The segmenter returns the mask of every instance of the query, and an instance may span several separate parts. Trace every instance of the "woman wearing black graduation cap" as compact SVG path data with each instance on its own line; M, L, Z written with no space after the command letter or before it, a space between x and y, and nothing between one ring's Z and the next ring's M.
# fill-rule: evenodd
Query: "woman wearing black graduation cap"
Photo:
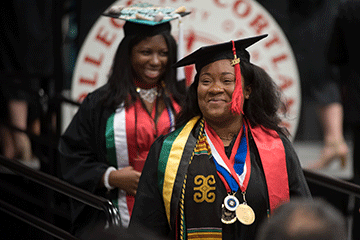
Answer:
M254 239L258 225L279 205L293 197L302 197L311 198L298 158L288 138L286 129L280 126L281 120L277 114L281 105L279 89L265 71L249 62L250 56L245 49L266 36L261 36L238 40L201 48L175 64L176 67L195 64L197 72L194 82L189 89L185 103L177 119L177 130L156 140L149 153L140 181L130 224L130 228L135 228L140 225L144 226L162 235L169 236L174 239Z
M120 212L122 226L128 226L139 179L146 157L151 145L158 136L166 134L173 130L175 125L175 115L180 109L180 102L184 96L185 90L184 81L176 81L176 69L171 67L177 60L177 46L175 40L171 34L171 26L169 21L185 14L171 8L156 8L149 4L137 4L136 6L113 8L103 15L126 20L123 28L125 35L120 44L115 55L111 73L106 84L93 92L87 95L66 131L60 139L59 149L61 157L60 164L61 177L72 184L95 194L111 199ZM73 209L74 230L89 224L91 220L96 222L100 219L94 215L95 208L83 209L78 202L74 202Z

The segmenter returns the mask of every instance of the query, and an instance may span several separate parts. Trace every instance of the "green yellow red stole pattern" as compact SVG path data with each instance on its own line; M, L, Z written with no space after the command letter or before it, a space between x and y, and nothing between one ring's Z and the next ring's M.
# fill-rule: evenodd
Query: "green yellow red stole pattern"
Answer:
M199 118L200 117L196 117L191 120L183 127L176 130L165 139L160 155L158 166L158 185L159 189L162 194L164 201L167 218L170 224L170 211L171 199L173 195L173 191L175 182L177 175L178 170L180 165L180 163L185 151L185 147L188 140L190 134L193 129ZM193 152L193 149L190 151Z
M200 117L195 117L188 122L185 126L176 130L172 133L164 140L160 155L158 166L158 187L163 197L166 214L170 227L175 227L176 211L180 205L180 214L182 214L181 207L183 199L179 195L184 194L186 181L186 173L189 165L193 157L196 152L206 151L210 151L201 136L195 137L191 134ZM281 203L290 200L286 163L285 149L279 136L276 131L257 126L249 128L256 144L264 170L269 197L270 211L274 210ZM180 233L185 226L183 217L180 222ZM214 234L205 232L202 234ZM190 231L188 234L191 235Z

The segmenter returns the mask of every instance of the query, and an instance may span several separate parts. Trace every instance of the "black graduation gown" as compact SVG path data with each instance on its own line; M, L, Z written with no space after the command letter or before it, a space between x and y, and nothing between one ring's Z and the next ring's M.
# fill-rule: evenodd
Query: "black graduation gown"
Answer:
M170 227L166 216L163 199L158 188L158 178L157 173L158 165L158 161L163 142L166 137L159 137L153 145L148 155L139 184L129 228L136 228L140 225L144 226L154 233L174 239L177 230L175 226ZM267 215L267 211L269 207L269 203L266 183L259 156L255 143L250 134L249 139L250 143L251 173L246 195L246 200L255 212L256 218L255 222L251 226L246 226L237 221L236 224L226 225L224 223L222 233L223 239L254 239L258 226ZM280 134L285 150L289 185L290 197L303 197L312 198L297 156L288 138ZM221 203L227 195L225 187L217 175L215 165L210 158L208 164L200 163L191 163L187 173L189 178L195 175L194 171L198 171L197 174L202 171L213 171L217 183L217 199L220 201L214 201L214 211L208 214L205 218L217 218L220 222L221 212ZM191 213L196 211L196 209L187 209L185 204L185 218L199 218L192 222L199 222L198 228L201 226L203 216L197 216ZM242 196L239 191L236 196L242 203ZM178 209L171 209L171 214L178 213ZM190 137L195 138L195 129ZM192 191L187 185L186 192ZM185 195L185 201L189 198Z
M91 93L89 93L82 103L65 132L61 137L59 143L59 151L60 155L59 166L59 177L75 186L88 191L96 195L111 199L116 198L117 194L116 189L110 192L103 188L97 188L100 182L102 177L109 165L106 158L106 145L105 132L107 120L114 111L103 107L100 100L104 93L107 84ZM101 211L89 206L85 206L76 200L70 200L71 208L72 232L75 233L80 229L92 224L101 224L101 219L104 219L104 215Z

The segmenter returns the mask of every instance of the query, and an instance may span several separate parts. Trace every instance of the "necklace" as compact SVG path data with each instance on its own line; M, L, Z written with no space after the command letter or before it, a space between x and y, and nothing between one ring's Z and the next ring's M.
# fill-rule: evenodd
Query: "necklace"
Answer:
M157 87L156 87L149 89L144 89L137 87L136 90L138 92L141 99L145 100L150 103L153 103L157 97L161 95L161 93L159 93Z

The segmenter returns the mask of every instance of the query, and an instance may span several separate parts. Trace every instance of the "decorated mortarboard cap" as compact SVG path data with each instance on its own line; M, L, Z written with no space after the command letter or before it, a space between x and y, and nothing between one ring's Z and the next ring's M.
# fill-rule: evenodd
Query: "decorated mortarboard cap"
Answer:
M177 8L156 6L152 4L146 3L136 3L138 4L131 5L127 7L123 6L113 6L101 15L124 20L125 20L124 29L125 36L135 35L139 34L152 35L156 35L163 32L170 32L171 28L170 21L180 18L189 14L184 6Z
M244 99L243 97L241 80L240 61L250 62L250 53L245 49L254 44L267 36L267 34L258 36L236 40L213 45L207 46L202 47L180 60L172 66L177 67L181 67L193 64L195 64L196 71L199 73L203 67L213 62L224 59L233 59L231 64L235 69L236 82L235 87L232 98L230 109L235 114L243 114L243 110L242 107Z

